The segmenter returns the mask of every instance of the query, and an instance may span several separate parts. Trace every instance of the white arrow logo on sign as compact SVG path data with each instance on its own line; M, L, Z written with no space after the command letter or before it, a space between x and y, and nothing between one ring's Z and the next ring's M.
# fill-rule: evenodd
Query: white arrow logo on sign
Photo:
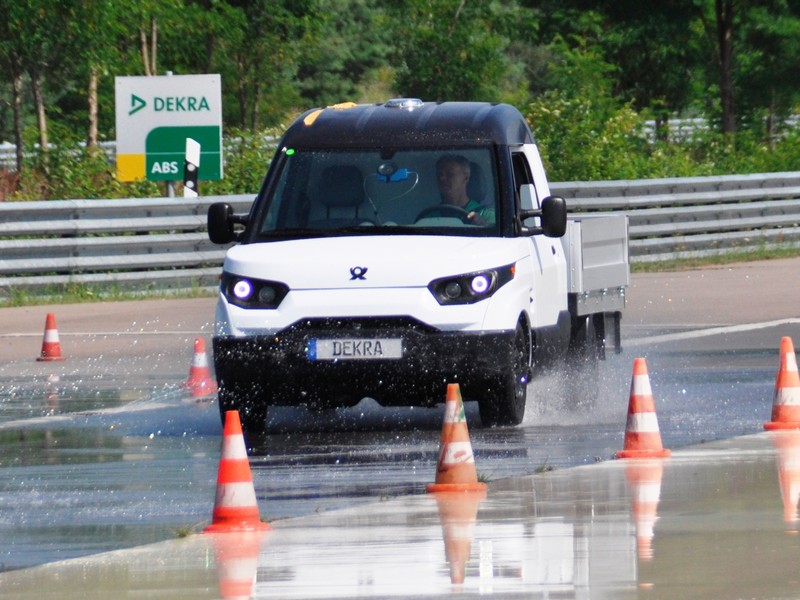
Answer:
M134 94L131 94L131 109L128 113L128 117L134 114L142 109L146 106L146 101L139 97Z

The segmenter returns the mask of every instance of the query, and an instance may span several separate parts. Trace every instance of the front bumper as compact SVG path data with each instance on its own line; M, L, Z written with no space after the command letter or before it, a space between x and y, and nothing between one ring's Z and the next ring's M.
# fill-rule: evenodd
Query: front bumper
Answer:
M460 382L465 397L509 367L514 332L444 332L409 318L378 319L333 319L305 320L275 335L242 337L218 336L213 339L214 363L222 398L229 398L231 402L258 400L263 405L308 405L322 407L353 405L366 396L386 406L431 406L444 401L447 382ZM346 339L400 338L402 342L402 358L392 359L346 360L311 360L308 350L311 339Z

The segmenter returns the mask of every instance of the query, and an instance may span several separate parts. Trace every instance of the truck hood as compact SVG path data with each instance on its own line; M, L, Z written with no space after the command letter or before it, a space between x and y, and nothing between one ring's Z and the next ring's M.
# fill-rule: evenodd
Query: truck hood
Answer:
M223 269L229 273L285 283L292 289L333 289L403 287L427 286L431 280L445 276L473 272L514 263L530 253L530 241L526 238L475 238L440 236L354 236L350 237L308 239L237 245L227 252Z

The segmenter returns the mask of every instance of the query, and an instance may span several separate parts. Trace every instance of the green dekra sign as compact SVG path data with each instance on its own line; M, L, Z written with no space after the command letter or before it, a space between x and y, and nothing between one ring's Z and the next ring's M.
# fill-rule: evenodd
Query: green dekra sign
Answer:
M200 146L200 163L197 181L222 179L224 168L222 161L222 116L221 79L219 74L115 77L115 98L117 141L116 168L119 181L135 181L143 179L154 181L177 181L183 179L187 137L197 141Z

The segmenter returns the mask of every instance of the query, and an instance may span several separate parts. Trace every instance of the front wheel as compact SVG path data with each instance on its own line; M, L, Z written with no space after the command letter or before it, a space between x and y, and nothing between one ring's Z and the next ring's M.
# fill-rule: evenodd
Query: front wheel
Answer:
M527 398L527 388L530 375L530 360L531 354L530 337L521 321L517 325L510 355L510 360L504 372L493 379L490 383L486 394L478 401L481 420L484 427L520 425L524 416Z
M234 410L238 411L243 432L251 434L262 434L266 427L267 405L252 398L258 398L256 394L245 395L239 388L221 385L218 394L218 401L221 419L224 426L226 412Z

